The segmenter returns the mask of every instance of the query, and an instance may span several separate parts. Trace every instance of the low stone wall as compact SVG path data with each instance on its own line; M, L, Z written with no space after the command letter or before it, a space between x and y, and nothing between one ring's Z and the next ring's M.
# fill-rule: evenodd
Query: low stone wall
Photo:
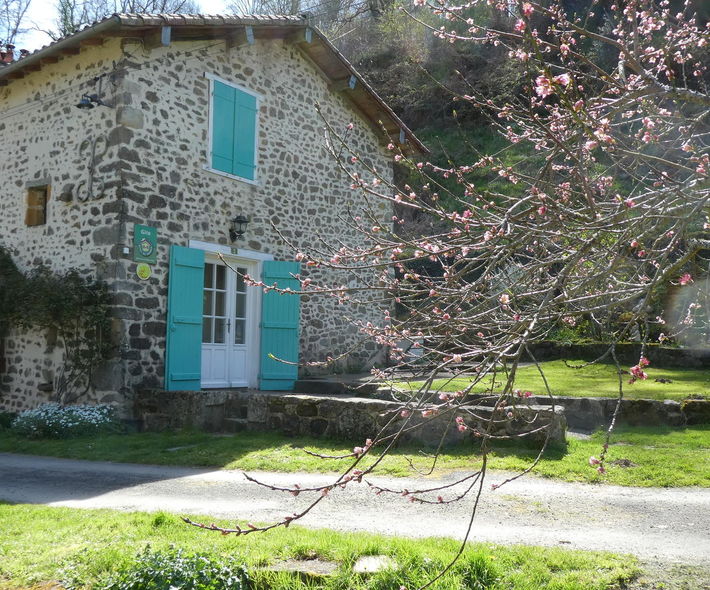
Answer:
M339 396L295 394L279 392L243 391L170 392L158 390L149 390L137 393L134 404L134 416L142 429L152 431L193 427L209 431L263 430L280 432L286 435L302 435L345 439L359 445L385 427L388 433L395 432L401 427L400 404L390 401ZM559 406L553 413L550 406L531 405L495 409L488 406L465 406L455 415L448 414L426 419L415 413L403 435L403 441L435 445L443 438L446 444L454 444L473 436L473 428L483 429L485 423L492 419L493 434L502 435L530 432L529 439L539 441L546 437L546 427L550 424L552 440L564 441L566 429L564 410ZM464 416L471 429L460 433L453 422L456 415Z
M646 348L646 355L652 366L659 366L669 368L705 368L710 367L710 348L674 348L661 346L657 344L649 344ZM608 345L600 343L562 343L554 341L544 341L531 345L532 353L538 361L543 361L564 359L581 360L594 360L598 358L608 350ZM616 354L621 364L632 365L638 363L642 346L638 343L618 343L616 347Z
M685 400L681 402L668 400L624 399L621 403L620 413L617 418L617 424L625 424L631 426L653 426L662 425L674 427L682 427L687 425L710 424L710 400ZM575 397L555 396L554 401L555 405L564 408L568 427L577 430L592 430L608 426L617 404L617 399L609 398ZM542 406L550 404L551 400L547 397L531 397L530 402ZM471 396L473 403L484 403L482 396Z

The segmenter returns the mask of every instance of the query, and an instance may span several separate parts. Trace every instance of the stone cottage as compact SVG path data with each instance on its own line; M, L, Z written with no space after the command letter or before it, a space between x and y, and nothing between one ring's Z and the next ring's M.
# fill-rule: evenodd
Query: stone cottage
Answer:
M368 164L391 176L390 141L409 151L423 151L423 146L330 43L302 17L117 14L0 68L0 139L4 155L0 160L0 241L23 272L42 262L58 272L73 268L106 281L113 295L115 354L96 374L90 400L130 401L132 393L143 388L178 390L242 387L289 390L296 377L296 367L275 361L273 357L305 362L336 355L352 347L360 337L346 316L369 320L379 317L377 306L339 306L334 299L267 293L246 284L243 274L285 287L298 287L293 248L308 248L321 239L361 240L343 221L359 204L359 196L324 146L324 120L340 131L354 123L347 140ZM4 374L0 375L0 408L15 411L39 404L50 396L62 350L47 344L45 334L13 330L3 342ZM371 342L348 361L357 366L372 360L377 352ZM381 205L376 214L386 220L388 209Z

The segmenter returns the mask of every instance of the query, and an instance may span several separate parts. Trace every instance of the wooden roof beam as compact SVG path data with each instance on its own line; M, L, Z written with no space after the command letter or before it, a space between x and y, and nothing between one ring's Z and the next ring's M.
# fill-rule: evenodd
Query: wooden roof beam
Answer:
M338 92L349 91L354 90L357 86L357 77L353 74L346 78L336 80L329 85L329 89L334 92Z
M289 34L284 37L284 41L287 43L291 43L299 45L304 44L311 44L313 41L313 30L308 27L304 27Z
M95 37L91 38L83 39L80 43L81 48L82 47L87 46L102 46L104 42L104 38L100 37Z
M226 43L227 49L236 48L245 45L253 45L255 42L254 29L250 26L246 26L243 28L239 28L235 29L226 35Z
M161 26L160 28L147 32L143 39L143 44L146 50L151 50L160 47L166 47L170 46L172 38L172 26Z

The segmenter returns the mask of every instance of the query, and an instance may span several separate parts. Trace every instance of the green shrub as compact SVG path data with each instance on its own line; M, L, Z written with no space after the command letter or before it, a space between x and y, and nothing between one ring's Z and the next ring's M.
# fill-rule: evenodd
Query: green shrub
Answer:
M245 568L232 559L218 559L205 554L186 554L180 549L171 548L165 551L152 551L150 547L146 547L133 563L123 568L95 587L98 590L244 590L249 589L249 578Z
M107 404L62 406L56 403L48 403L37 408L20 413L11 424L11 430L17 434L30 438L68 438L93 435L106 432L116 432L120 430L120 422L113 407Z
M12 423L17 415L16 413L0 411L0 431L9 429Z

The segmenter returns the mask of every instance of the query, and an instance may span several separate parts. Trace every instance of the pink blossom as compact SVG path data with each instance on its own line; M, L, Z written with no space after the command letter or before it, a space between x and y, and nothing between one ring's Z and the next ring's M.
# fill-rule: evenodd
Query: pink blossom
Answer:
M346 128L348 129L346 130L352 130L354 128L354 124L352 122L348 124Z
M648 375L643 371L641 363L632 367L631 367L629 371L632 375L632 379L631 383L638 379L643 380L647 379Z
M506 305L510 304L510 297L508 294L504 293L499 296L499 300L501 304Z
M692 277L689 273L685 273L680 277L679 282L680 285L686 285L693 282L693 278Z
M534 9L531 3L527 2L524 2L522 6L522 14L527 17L531 17L534 11Z
M535 90L536 94L542 98L544 98L552 94L553 90L552 85L549 78L548 79L545 75L541 75L536 78L536 85Z
M571 82L571 78L569 74L565 73L554 77L553 80L556 83L563 86L568 86Z
M515 22L514 26L514 30L520 32L524 31L526 27L526 24L524 20L520 19L519 19Z
M602 464L601 463L601 461L595 457L594 456L590 456L589 461L590 466L594 466Z
M400 416L403 418L408 418L411 414L411 412L410 411L405 409L400 412Z

